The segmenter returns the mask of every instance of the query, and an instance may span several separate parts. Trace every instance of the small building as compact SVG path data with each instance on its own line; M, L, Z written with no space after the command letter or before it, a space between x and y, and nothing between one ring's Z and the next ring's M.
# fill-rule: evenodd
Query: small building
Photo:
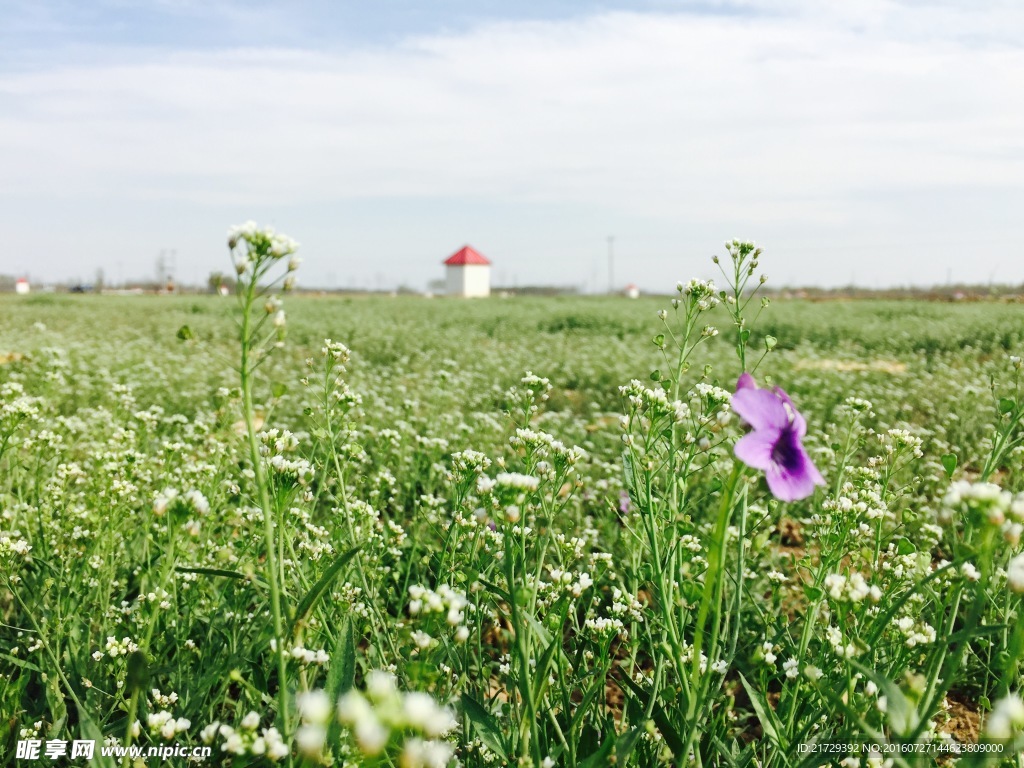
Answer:
M25 295L30 293L30 284L26 278L18 278L15 283L15 292L20 295Z
M486 297L490 295L490 261L470 246L464 246L444 262L446 269L446 286L448 295L466 297Z

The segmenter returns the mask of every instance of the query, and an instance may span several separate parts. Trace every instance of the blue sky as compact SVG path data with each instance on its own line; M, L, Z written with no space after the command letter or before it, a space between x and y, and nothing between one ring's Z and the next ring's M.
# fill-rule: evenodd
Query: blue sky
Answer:
M1024 26L1019 2L750 0L687 2L256 2L172 0L91 3L0 0L0 221L6 235L0 273L29 274L36 280L91 279L99 267L112 279L149 276L160 251L174 249L179 280L198 282L228 264L223 234L230 225L250 218L273 224L302 242L304 284L421 287L441 275L440 260L467 242L491 257L499 282L606 287L606 237L616 236L616 280L662 290L694 275L710 276L707 259L733 236L752 238L767 248L763 266L774 283L887 285L968 280L1024 281L1024 261L1017 253L1024 229L1024 48L1014 34Z

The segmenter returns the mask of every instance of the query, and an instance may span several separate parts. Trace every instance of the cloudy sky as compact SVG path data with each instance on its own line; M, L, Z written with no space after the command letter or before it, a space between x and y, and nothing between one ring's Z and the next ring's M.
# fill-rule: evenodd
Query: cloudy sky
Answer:
M607 237L615 236L616 281L661 290L693 275L710 275L707 260L728 237L752 238L767 248L763 266L774 284L933 284L953 280L1024 282L1024 2L869 0L830 3L813 0L650 0L591 2L580 0L300 0L275 3L235 0L0 0L0 272L42 279L91 279L99 267L110 280L150 276L160 251L173 251L179 280L198 282L229 265L224 241L227 226L249 219L271 224L302 242L303 284L422 287L442 273L441 260L467 242L492 258L499 283L607 286Z

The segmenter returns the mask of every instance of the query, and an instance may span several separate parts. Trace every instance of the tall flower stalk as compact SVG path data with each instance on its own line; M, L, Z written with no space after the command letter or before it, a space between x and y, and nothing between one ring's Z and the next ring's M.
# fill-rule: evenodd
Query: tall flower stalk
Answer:
M265 538L265 573L270 592L273 632L272 648L276 656L278 673L278 724L286 742L290 735L286 652L284 640L284 613L282 597L282 575L279 569L275 514L260 448L253 391L256 371L268 358L274 349L283 344L286 318L276 291L289 291L294 281L293 274L300 261L294 254L299 244L270 228L259 228L253 221L230 229L228 241L238 279L236 290L240 311L240 358L239 369L245 425L256 491L263 518ZM281 272L276 266L287 257L287 268Z
M653 340L665 357L667 376L658 369L651 377L659 386L653 390L636 381L621 390L628 403L624 422L627 474L631 496L640 510L641 536L653 565L650 572L659 621L653 643L672 652L658 659L645 696L647 716L656 716L658 707L675 698L658 727L671 732L670 744L678 760L710 758L717 725L713 705L724 676L733 665L743 621L748 490L743 464L751 464L739 451L733 464L721 461L721 446L730 439L726 430L734 410L760 430L743 439L764 458L753 465L781 476L780 461L788 479L798 456L807 481L780 491L776 482L769 482L773 494L787 501L805 497L821 479L799 444L806 424L784 392L754 391L750 362L750 333L745 314L764 278L750 286L762 250L751 243L737 240L726 243L731 265L721 265L728 289L720 290L713 283L695 280L677 285L678 297L659 316L666 329ZM735 347L740 369L740 401L754 399L759 407L744 407L748 402L731 403L733 392L711 384L709 366L697 377L691 373L696 348L719 334L715 326L705 324L722 302L736 329ZM695 491L707 487L709 473L718 497L714 500ZM775 345L772 339L765 344L764 355ZM763 408L770 408L769 418L761 418Z

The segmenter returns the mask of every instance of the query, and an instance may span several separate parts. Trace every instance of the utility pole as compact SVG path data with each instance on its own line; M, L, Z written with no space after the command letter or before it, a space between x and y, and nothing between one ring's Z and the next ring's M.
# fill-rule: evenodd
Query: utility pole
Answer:
M614 236L607 236L608 248L608 290L609 294L614 294L614 251L613 247L615 238Z

